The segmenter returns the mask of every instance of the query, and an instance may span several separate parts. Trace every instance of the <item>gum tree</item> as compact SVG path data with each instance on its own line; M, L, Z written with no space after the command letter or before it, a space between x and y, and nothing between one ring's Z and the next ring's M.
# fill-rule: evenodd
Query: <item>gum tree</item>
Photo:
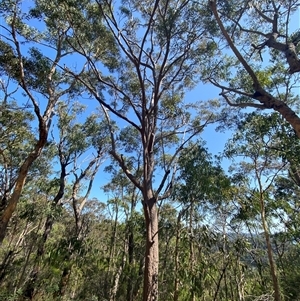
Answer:
M300 33L298 27L296 31L292 26L292 20L296 18L296 12L299 7L299 1L255 1L251 0L243 1L236 0L224 1L209 0L210 11L213 15L220 33L213 38L220 52L220 57L212 57L207 66L205 79L222 90L221 95L230 106L241 108L271 109L277 112L291 124L296 134L300 138L300 120L297 109L290 95L296 87L299 79L300 65L299 51L300 43Z
M23 2L18 0L1 1L0 8L1 27L0 56L0 69L1 83L4 83L1 88L5 90L6 100L17 99L25 99L19 102L26 103L25 108L30 110L34 116L37 123L38 130L35 136L35 140L32 145L19 163L19 171L14 183L12 192L3 205L3 210L0 217L0 244L4 240L6 230L9 222L20 198L29 170L33 164L40 155L47 142L49 129L50 129L54 108L58 100L68 93L74 90L74 82L67 79L63 70L58 67L66 53L70 53L66 45L66 29L59 24L46 20L48 26L47 31L39 31L36 27L29 25L34 21L38 22L27 9L24 10ZM46 52L50 55L47 57L42 53ZM16 92L14 95L12 91Z
M158 300L158 274L159 258L158 235L158 216L157 207L158 201L169 195L176 158L185 143L201 132L206 124L215 120L215 116L208 110L202 113L200 104L187 104L184 99L185 92L198 82L199 64L212 54L213 48L208 38L208 33L203 24L209 25L211 17L208 13L206 5L202 10L198 4L190 0L170 1L128 1L118 2L97 0L92 2L63 1L53 2L53 8L47 10L44 1L37 1L36 13L41 17L51 19L57 18L57 11L63 12L63 19L67 32L67 41L71 49L81 56L83 68L81 72L76 71L76 67L69 65L64 68L70 77L76 79L100 105L106 114L107 121L111 123L116 120L125 127L122 132L117 132L112 125L110 134L111 142L110 154L130 180L141 192L146 231L144 282L143 300ZM136 148L131 147L130 136L124 144L119 141L119 134L131 133L137 137L139 143ZM109 44L111 51L101 51L102 44ZM128 153L139 160L129 160L124 153ZM199 12L203 17L199 19Z

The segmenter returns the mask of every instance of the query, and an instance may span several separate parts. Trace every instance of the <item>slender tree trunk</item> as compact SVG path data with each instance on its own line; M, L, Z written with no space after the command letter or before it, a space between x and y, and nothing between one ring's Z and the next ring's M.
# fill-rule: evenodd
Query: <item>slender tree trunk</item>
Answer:
M5 237L8 224L16 207L21 195L30 168L36 159L39 157L42 150L47 141L48 129L46 123L39 119L40 124L39 125L39 139L34 148L34 149L28 156L23 163L20 168L19 174L16 180L15 187L11 196L8 201L8 204L4 210L2 215L0 218L0 245L1 245ZM41 119L43 118L38 118Z
M127 282L127 293L126 300L129 301L134 301L134 285L133 278L134 280L133 266L135 263L134 253L135 247L134 227L132 221L137 201L137 196L134 191L132 194L131 201L130 216L128 221L127 222L127 226L128 254L128 262L129 276ZM136 283L139 282L137 278Z
M175 276L174 285L174 294L173 301L178 301L179 299L179 279L178 275L179 271L179 250L180 234L181 226L180 228L181 216L182 212L181 211L178 215L177 220L176 238L175 247L175 265L174 278Z
M129 301L133 301L133 271L132 266L134 263L134 236L132 227L130 224L129 228L128 243L128 261L129 275L127 283L127 296L126 300Z
M110 259L111 265L109 267L109 272L112 269L114 269L114 258L116 245L117 233L118 214L118 205L116 201L116 204L115 217L114 221L111 238L110 251Z
M191 202L189 218L189 231L190 239L189 237L190 255L189 253L190 273L191 281L192 285L191 290L191 296L190 300L193 301L195 301L195 286L194 288L195 280L194 270L195 262L194 242L193 236L194 237L193 221L194 213L194 206L193 199Z
M236 276L236 280L238 295L238 301L243 301L245 300L244 287L244 276L243 267L239 257L236 259L237 263L237 268L236 266L237 271Z
M23 283L26 278L26 270L28 265L29 267L30 258L33 252L31 251L34 249L35 245L35 241L33 239L30 243L27 254L26 255L25 263L24 263L17 286L18 289L23 287L24 283ZM37 236L39 231L42 223L41 219L39 222L39 224L35 233L36 238ZM28 281L30 281L29 279Z
M23 295L31 300L34 295L34 290L36 289L35 284L39 274L40 270L40 261L43 256L45 252L45 245L50 234L54 223L54 219L52 214L50 213L47 217L44 225L44 229L41 241L39 241L35 259L35 263L30 273L29 281L27 282L26 286L23 291L24 291ZM67 164L63 164L61 160L61 165L60 184L59 189L51 204L52 209L55 209L58 205L64 194L65 185L66 169Z
M34 298L36 287L36 281L40 272L40 261L45 251L45 244L51 231L53 224L53 218L50 214L46 219L45 225L44 226L44 230L42 238L42 241L38 244L38 248L36 253L34 266L33 267L30 273L29 279L24 289L23 290L23 296L29 300L33 300Z
M140 281L143 269L143 262L141 262L138 275L135 275L134 270L134 266L136 262L135 258L134 257L135 244L134 227L131 220L135 206L135 202L132 202L130 217L130 219L128 225L128 262L129 276L127 282L127 296L126 300L128 301L132 301L136 300L135 297L135 291L138 291L134 288L140 286ZM135 279L135 281L132 280Z
M126 263L127 257L126 259L126 255L128 251L128 243L125 239L124 244L124 249L122 257L122 261L114 276L113 283L110 293L109 301L116 301L117 299L117 294L119 286L120 278L124 269Z
M132 301L136 300L140 300L139 296L141 295L140 293L141 291L143 275L145 263L145 259L143 258L141 258L139 263L138 280L135 284L133 288L132 297Z
M63 297L66 293L66 291L71 273L72 267L72 265L70 264L65 267L64 266L63 272L61 276L60 282L59 284L59 288L58 292L54 293L54 300L64 300Z
M147 200L145 200L143 205L146 224L146 242L145 261L144 280L143 297L143 301L158 301L158 278L159 258L158 235L158 216L156 204L156 198L152 197Z
M221 283L223 278L224 278L226 271L227 268L229 264L229 262L226 262L221 271L221 275L220 275L216 285L216 289L215 291L213 300L216 301L218 300L218 295L221 290Z
M14 190L10 198L9 198L7 207L5 208L1 217L0 218L0 245L1 245L5 237L8 224L11 218L13 213L15 210L19 199L23 188L25 184L26 178L30 167L34 161L38 156L33 156L33 155L28 157L22 165L18 176L16 182Z
M273 257L273 253L271 243L268 227L265 215L265 206L263 194L264 193L260 193L260 198L261 214L262 224L264 232L265 239L266 241L268 258L270 266L270 271L272 279L274 292L274 300L277 301L281 301L281 299L279 283L277 275L277 270L275 262Z
M260 256L255 256L252 251L251 257L252 259L256 265L258 274L259 274L259 278L258 282L261 288L264 288L266 285L265 276L264 278L263 271L263 267L262 260ZM250 235L254 248L257 249L258 247L250 226L248 222L246 220L245 222L246 226Z
M13 261L17 253L17 249L19 248L23 241L25 236L26 236L30 223L28 222L27 222L17 241L13 247L12 248L12 243L14 239L14 237L12 236L8 245L8 249L9 249L8 253L4 256L2 263L0 265L0 284L5 277L6 277L7 271L6 271L9 266ZM16 233L17 223L12 231L12 233Z

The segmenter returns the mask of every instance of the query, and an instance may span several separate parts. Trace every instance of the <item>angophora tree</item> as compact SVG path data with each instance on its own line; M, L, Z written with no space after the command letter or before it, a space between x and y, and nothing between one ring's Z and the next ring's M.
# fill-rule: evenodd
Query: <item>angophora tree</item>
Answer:
M205 79L221 89L221 94L230 106L243 108L248 107L263 109L272 109L278 112L292 125L298 137L300 137L300 119L295 108L291 94L296 86L299 78L300 66L299 50L300 44L300 33L298 28L293 33L292 19L299 6L299 1L255 1L251 0L243 1L237 0L223 1L209 0L210 9L218 25L220 32L219 37L215 36L215 42L217 42L221 52L219 57L211 57ZM221 51L226 47L229 51Z
M19 170L13 185L12 191L2 204L3 210L0 217L0 243L4 240L6 230L9 222L20 198L29 170L41 153L46 144L55 106L58 100L68 93L73 91L75 81L70 81L64 75L64 71L58 68L62 59L68 52L65 41L66 36L66 32L59 24L47 23L48 27L48 34L43 33L28 24L28 21L35 17L30 13L22 11L22 1L9 0L0 2L0 18L6 21L1 22L0 45L0 65L1 85L0 89L4 92L4 108L8 101L15 98L20 98L19 94L13 95L20 88L23 94L22 96L30 105L38 125L38 132L35 140L32 145L19 163ZM48 45L49 57L44 56L42 51L37 48L42 45ZM30 47L23 47L24 44L30 42ZM42 105L38 102L41 97L44 101ZM2 84L7 83L14 82L12 85Z
M215 116L205 113L200 113L200 106L184 103L184 92L196 83L199 64L209 56L214 48L207 37L209 33L206 29L211 17L206 6L203 10L193 1L186 0L174 1L125 1L121 3L105 1L91 1L59 1L49 9L45 11L46 4L42 1L37 1L36 13L49 19L53 19L63 15L63 20L68 36L67 40L70 47L82 56L84 67L80 73L71 66L65 68L66 72L84 86L93 98L97 100L105 112L107 120L111 122L116 118L125 123L127 131L139 137L140 145L133 150L128 143L120 144L115 128L111 127L111 154L125 174L141 192L143 199L143 205L146 228L146 246L143 300L158 300L158 223L157 202L168 194L173 173L172 168L177 156L184 144L201 131L206 124L214 121ZM142 160L130 161L120 152L129 152L136 154ZM161 176L154 179L154 173L159 167ZM103 45L108 45L110 50L103 51ZM190 113L192 108L195 115ZM166 155L172 151L172 155Z

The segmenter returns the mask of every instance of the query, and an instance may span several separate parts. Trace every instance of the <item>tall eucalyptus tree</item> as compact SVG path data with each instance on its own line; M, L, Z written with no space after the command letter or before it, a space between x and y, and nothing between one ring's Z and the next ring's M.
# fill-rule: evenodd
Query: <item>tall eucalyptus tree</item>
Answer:
M97 0L92 2L88 1L51 1L51 9L46 1L36 1L35 13L41 17L58 22L57 17L62 18L69 48L81 56L83 67L79 73L75 65L63 68L69 76L85 87L90 95L96 99L106 114L107 121L111 122L117 119L126 126L126 131L131 132L139 138L139 145L134 149L130 148L130 144L119 144L117 130L111 127L111 155L126 175L141 192L143 199L142 203L146 225L146 242L143 301L158 300L158 270L159 262L157 202L168 195L171 185L174 162L183 145L203 130L205 125L216 120L212 112L201 112L201 108L194 103L186 104L183 94L199 80L199 65L212 54L213 48L208 37L209 33L205 26L210 23L211 17L206 6L201 8L196 2L188 0L173 1L157 0L153 2L145 1L103 1ZM136 157L141 159L132 164L122 153L127 151L134 153ZM109 50L102 45L108 45ZM202 18L197 17L201 14Z

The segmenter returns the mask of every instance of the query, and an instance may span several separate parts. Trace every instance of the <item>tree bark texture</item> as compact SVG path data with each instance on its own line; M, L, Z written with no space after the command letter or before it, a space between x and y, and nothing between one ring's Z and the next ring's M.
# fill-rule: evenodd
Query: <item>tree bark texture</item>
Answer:
M37 159L40 154L41 150L43 146L40 148L36 148L36 150L31 154L30 154L22 165L18 176L16 182L14 190L10 198L9 198L7 207L5 208L1 217L0 218L0 245L1 245L5 237L8 224L16 207L26 181L27 176L29 169L33 162Z
M1 245L5 237L8 224L16 207L21 195L30 168L35 161L40 155L47 141L48 136L48 132L52 116L52 106L54 106L54 101L48 108L43 117L41 117L39 109L35 107L36 115L38 116L39 124L39 137L31 153L27 157L21 166L15 185L13 192L7 203L7 207L5 208L1 217L0 218L0 245Z
M158 214L156 204L156 200L153 196L151 199L145 200L143 205L146 224L146 240L145 261L144 280L143 301L158 301L158 277L159 259L158 236Z

